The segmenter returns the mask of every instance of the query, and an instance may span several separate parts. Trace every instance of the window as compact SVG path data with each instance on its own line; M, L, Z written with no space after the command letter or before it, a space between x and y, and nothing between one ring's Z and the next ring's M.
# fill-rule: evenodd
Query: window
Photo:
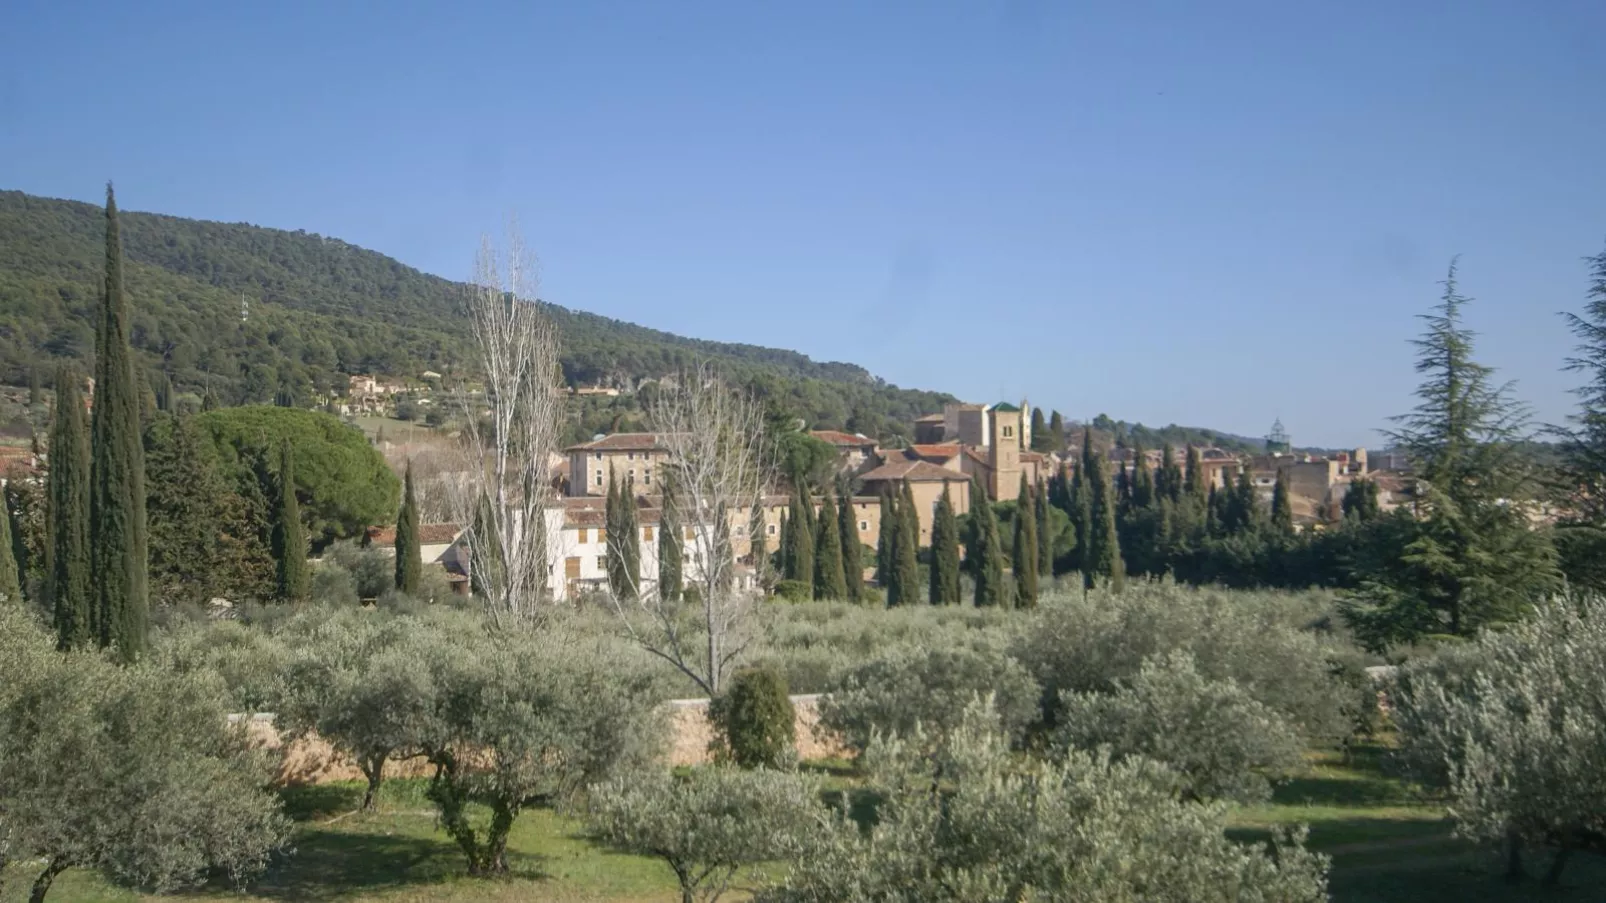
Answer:
M651 467L645 467L643 473L643 481L644 485L650 486L652 479L652 471Z
M628 472L628 478L633 482L636 476L636 472L635 468L630 468Z
M733 529L733 536L740 536L745 535L746 529L744 525L737 524Z
M586 544L589 540L589 530L586 528L580 528L578 531L578 544Z
M606 556L597 556L597 566L599 569L606 570L607 566L607 561Z
M767 533L769 536L773 536L777 534L778 530L777 525L773 524L767 524L766 527Z
M869 524L867 520L860 520L858 523L858 528L859 532L868 532L869 528Z
M602 528L598 528L596 532L596 539L597 543L602 544L606 542L606 531Z
M684 538L687 540L694 540L695 538L694 528L688 525L684 530Z
M634 460L634 452L627 452L627 460Z
M1007 425L1002 428L1002 434L1004 438L1009 438L1013 437L1013 427Z
M653 541L654 536L653 527L649 525L643 527L643 540L649 542Z
M603 460L603 453L599 451L594 454L595 460L599 461L599 462Z
M604 483L604 476L603 471L599 469L595 473L595 485L601 487Z

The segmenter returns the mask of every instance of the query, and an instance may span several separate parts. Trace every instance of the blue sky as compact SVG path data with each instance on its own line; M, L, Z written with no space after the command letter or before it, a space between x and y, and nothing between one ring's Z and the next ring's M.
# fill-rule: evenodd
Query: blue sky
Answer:
M126 208L335 234L445 277L467 277L478 237L515 211L541 259L547 300L689 335L799 349L817 358L855 361L893 382L984 400L1028 398L1071 415L1204 425L1260 436L1279 415L1299 444L1376 443L1374 429L1412 403L1411 337L1456 252L1482 354L1547 421L1566 416L1574 377L1557 371L1571 341L1555 312L1582 304L1588 256L1606 243L1606 5L1596 0L1299 3L1226 0L847 2L84 3L13 0L0 9L0 187L93 201L111 177Z

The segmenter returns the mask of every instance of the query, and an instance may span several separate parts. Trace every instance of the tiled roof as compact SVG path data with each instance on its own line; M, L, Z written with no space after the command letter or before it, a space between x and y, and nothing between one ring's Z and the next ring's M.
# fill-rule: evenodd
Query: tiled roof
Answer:
M960 454L961 448L958 443L939 443L935 444L911 444L906 451L919 458L952 458Z
M855 434L833 430L814 430L809 433L813 437L839 447L852 447L873 446L875 441L861 434Z
M419 528L419 541L421 545L451 544L463 532L457 524L422 524ZM396 538L396 526L376 526L367 528L367 539L371 545L382 546L394 545Z
M589 442L570 446L564 451L642 451L659 450L663 447L658 434L638 432L639 433L618 433L607 435Z
M876 468L861 475L860 479L865 482L884 481L897 481L930 482L947 481L966 482L969 478L961 472L941 467L922 460L894 461Z

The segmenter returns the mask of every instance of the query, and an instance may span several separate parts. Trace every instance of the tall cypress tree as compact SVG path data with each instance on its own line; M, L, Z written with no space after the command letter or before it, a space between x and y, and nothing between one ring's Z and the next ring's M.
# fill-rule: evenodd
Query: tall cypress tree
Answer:
M1174 503L1180 501L1184 482L1181 467L1176 463L1174 447L1168 442L1163 445L1160 469L1155 479L1156 494Z
M301 521L295 483L293 450L288 440L280 445L273 539L274 553L277 565L276 596L282 602L300 603L307 598L309 583L305 529Z
M753 567L755 584L760 587L766 586L768 582L769 559L768 542L762 492L750 512L748 528L751 561Z
M1153 473L1148 462L1147 454L1140 445L1134 445L1135 461L1131 483L1131 502L1134 508L1148 508L1154 503L1156 493Z
M1199 450L1195 446L1189 445L1186 454L1186 465L1184 475L1184 492L1202 502L1206 501L1210 488L1205 479Z
M11 518L9 510L0 510L0 604L12 604L19 603L23 600L21 573L15 552L11 528Z
M1116 522L1116 503L1111 482L1104 469L1102 456L1094 455L1085 486L1091 496L1092 517L1089 532L1089 552L1085 559L1084 586L1091 588L1097 578L1104 578L1113 591L1120 591L1124 584L1124 568L1120 552Z
M1085 464L1076 471L1073 477L1070 491L1072 508L1070 513L1076 538L1075 558L1078 570L1085 576L1091 566L1092 531L1093 511L1092 501L1093 497L1088 478L1088 469Z
M624 598L623 579L622 550L618 540L620 535L620 492L622 481L615 479L615 474L610 473L605 499L605 509L603 535L605 544L604 549L605 573L610 592L616 598Z
M812 580L814 597L821 600L840 601L847 598L847 588L843 568L840 526L836 506L831 494L827 491L823 497L822 507L817 523L815 550L815 565Z
M1036 492L1034 510L1036 517L1036 528L1038 573L1040 577L1051 577L1053 573L1053 561L1050 510L1045 484L1039 482Z
M1017 607L1026 608L1036 607L1038 592L1038 566L1037 519L1034 502L1030 488L1023 473L1020 480L1014 529L1012 557L1016 591L1015 600Z
M619 520L617 542L620 552L624 598L632 600L638 598L641 584L641 558L639 513L633 479L627 478L621 486L619 497Z
M971 571L975 588L974 603L977 607L987 607L1001 604L1004 582L1001 539L998 524L979 478L973 477L971 487L971 526L966 561Z
M661 506L661 516L658 535L658 564L657 589L660 600L667 602L680 601L683 582L682 568L683 540L678 514L678 506L673 489L673 482L664 485Z
M114 193L108 183L105 215L107 224L104 290L97 317L96 364L90 448L90 583L94 598L92 612L101 645L115 647L120 661L131 662L142 656L147 644L148 618L145 495L140 419L142 387L137 381L129 346L129 320L122 268L122 249Z
M1052 450L1053 442L1041 408L1033 408L1031 418L1031 450L1039 452L1046 452Z
M895 500L890 488L883 486L880 498L880 520L878 533L876 578L877 584L885 590L889 590L893 577L898 519Z
M1274 489L1271 507L1271 526L1276 533L1283 535L1291 535L1294 531L1294 524L1288 473L1286 469L1279 469Z
M91 460L84 419L84 402L79 390L82 378L70 368L63 367L56 377L56 397L49 451L48 518L50 537L47 547L47 595L52 605L59 646L62 650L84 648L98 642L91 587L90 542L90 486Z
M398 591L411 595L416 594L420 584L422 572L419 513L416 501L412 466L410 459L405 470L403 504L398 515L395 539L395 586Z
M958 527L947 482L935 510L932 537L932 564L929 576L929 600L931 605L957 605L960 601L960 564Z
M815 567L814 522L812 515L812 500L806 496L807 489L799 489L794 493L789 521L792 526L793 550L792 548L793 572L788 575L789 579L811 586Z
M791 580L795 567L795 530L789 510L782 512L779 528L780 544L778 552L780 579Z
M1052 439L1054 452L1065 449L1067 436L1062 415L1055 409L1050 415L1049 429Z
M859 539L853 500L845 480L839 487L837 512L840 552L847 600L859 603L863 596L863 568L861 544Z
M920 588L918 558L919 535L918 509L913 499L910 484L905 480L902 485L901 496L897 507L898 523L895 535L895 552L893 566L896 600L889 598L889 604L917 604Z

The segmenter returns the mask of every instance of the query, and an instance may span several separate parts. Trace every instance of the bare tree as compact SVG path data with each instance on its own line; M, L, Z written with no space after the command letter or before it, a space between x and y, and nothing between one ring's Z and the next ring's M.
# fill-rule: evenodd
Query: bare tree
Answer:
M688 591L677 597L672 593L638 593L635 602L615 598L613 604L632 639L685 674L712 698L721 692L726 674L752 641L759 590L738 580L731 519L746 521L747 512L759 496L772 469L771 451L765 439L762 409L756 400L729 387L705 364L665 385L647 404L647 417L665 454L662 464L665 508L673 510L683 532L683 566Z
M452 481L454 514L464 526L473 584L497 626L533 619L548 591L547 510L552 494L551 461L561 430L562 402L559 390L558 332L536 298L537 270L514 225L510 225L505 247L498 249L488 236L482 240L468 305L484 383L483 394L461 391L465 407L463 438L466 479Z

